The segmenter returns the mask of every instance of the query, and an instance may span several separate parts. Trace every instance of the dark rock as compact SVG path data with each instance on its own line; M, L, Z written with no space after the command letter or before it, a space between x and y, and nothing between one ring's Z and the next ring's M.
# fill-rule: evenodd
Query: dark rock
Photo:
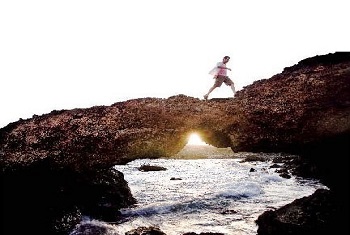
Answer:
M104 226L100 226L96 224L80 224L75 230L74 232L69 235L96 235L115 234L111 231L107 231L109 230L108 228ZM116 233L115 235L117 235Z
M170 180L183 180L181 178L175 177L171 177Z
M279 174L282 178L290 179L292 177L287 173L283 173Z
M147 172L148 171L163 171L167 170L166 168L159 166L145 165L143 165L138 168L139 171L143 171Z
M125 233L125 235L167 235L159 229L160 228L149 226L151 227L140 227L136 229L134 229Z
M222 211L221 214L235 214L238 212L236 210L230 209L226 209Z
M131 193L122 173L113 169L109 169L79 173L75 172L68 168L61 168L52 163L47 158L28 167L20 167L9 169L1 173L2 199L2 232L5 234L20 234L29 231L35 231L39 234L67 234L76 224L80 222L82 215L89 215L107 221L116 221L120 214L118 210L123 207L127 207L132 205L136 202ZM18 226L19 217L21 219L21 226Z
M345 212L346 208L336 208L340 206L336 201L336 199L332 193L328 190L323 189L319 189L311 196L298 199L283 207L274 211L268 211L259 216L256 222L259 227L258 232L259 235L276 235L285 234L306 235L313 234L326 235L334 233L334 228L338 231L342 231L342 233L347 234L348 228L348 223L345 217L339 217L338 213L342 210Z

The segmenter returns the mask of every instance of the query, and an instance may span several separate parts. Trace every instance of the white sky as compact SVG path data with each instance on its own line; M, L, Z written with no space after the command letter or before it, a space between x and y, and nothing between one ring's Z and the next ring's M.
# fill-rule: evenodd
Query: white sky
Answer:
M207 72L226 55L232 56L227 66L233 70L229 74L239 90L257 80L270 77L308 57L340 51L350 51L349 8L346 0L315 1L299 0L290 1L272 0L126 0L55 0L0 0L0 128L20 118L28 118L35 114L40 115L55 110L91 107L95 105L110 105L116 102L135 98L150 97L166 98L180 94L201 98L213 84L213 79ZM230 88L224 85L211 93L210 98L232 96Z

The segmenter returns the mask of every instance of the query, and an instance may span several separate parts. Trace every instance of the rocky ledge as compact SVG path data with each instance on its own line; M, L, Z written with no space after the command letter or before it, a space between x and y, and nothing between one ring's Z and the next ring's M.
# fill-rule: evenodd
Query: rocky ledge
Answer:
M348 231L348 201L349 191L348 170L350 123L350 52L338 52L305 59L270 78L257 81L237 92L235 99L214 99L207 101L183 95L172 96L166 99L156 98L143 98L119 102L109 106L97 106L85 109L55 110L50 113L11 123L0 130L0 158L3 214L2 225L3 234L14 234L31 231L35 233L66 234L85 214L108 221L118 221L118 208L134 205L135 201L121 173L112 168L117 164L124 164L135 159L148 158L171 157L184 147L191 132L198 132L206 142L217 147L229 147L235 152L282 152L300 155L300 160L293 163L293 173L305 177L313 177L321 180L329 189L292 203L278 210L267 212L260 216L257 222L259 226L258 234L309 234L314 229L320 234L328 234L336 226Z

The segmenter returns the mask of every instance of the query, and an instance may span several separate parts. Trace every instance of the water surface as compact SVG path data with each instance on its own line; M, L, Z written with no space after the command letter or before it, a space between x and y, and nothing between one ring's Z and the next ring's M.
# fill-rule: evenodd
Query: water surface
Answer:
M294 177L287 179L281 177L275 172L276 168L270 168L273 162L246 162L242 163L240 158L222 158L218 159L197 159L193 160L173 159L148 159L136 160L125 165L119 165L114 167L123 173L134 196L138 202L135 208L126 208L121 210L126 222L113 225L104 223L100 221L86 219L84 223L94 223L100 226L108 226L110 234L121 234L141 226L156 226L168 235L178 235L188 232L218 232L233 235L249 235L256 234L257 228L255 221L260 214L269 209L275 209L287 204L298 198L311 195L317 188L327 188L315 180L308 180ZM167 171L158 171L142 172L137 169L144 164L166 167ZM251 172L252 167L255 171Z

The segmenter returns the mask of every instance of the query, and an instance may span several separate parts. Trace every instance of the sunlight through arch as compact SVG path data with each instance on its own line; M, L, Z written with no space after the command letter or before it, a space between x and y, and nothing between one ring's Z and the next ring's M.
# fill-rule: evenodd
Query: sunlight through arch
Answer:
M232 149L230 148L218 148L209 144L208 144L202 140L200 134L199 134L195 132L189 132L187 138L188 142L187 143L182 150L181 150L173 156L174 158L183 159L197 159L218 158L231 158L233 153Z
M203 141L202 140L198 134L196 133L191 133L189 137L189 139L187 145L209 145Z

